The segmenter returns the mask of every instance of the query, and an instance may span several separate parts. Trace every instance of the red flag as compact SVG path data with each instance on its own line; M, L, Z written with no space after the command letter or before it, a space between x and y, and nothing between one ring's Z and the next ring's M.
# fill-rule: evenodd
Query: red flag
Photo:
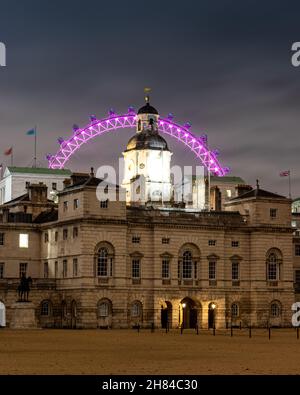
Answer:
M4 155L8 156L12 154L13 149L11 146L10 148L4 151Z
M280 177L286 177L290 175L290 171L288 170L284 171L283 170L280 174L279 172Z

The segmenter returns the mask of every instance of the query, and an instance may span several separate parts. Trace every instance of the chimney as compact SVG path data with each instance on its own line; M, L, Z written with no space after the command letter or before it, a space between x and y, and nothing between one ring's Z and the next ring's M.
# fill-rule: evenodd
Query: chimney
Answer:
M68 179L64 179L63 183L64 189L71 185L71 179L67 178Z
M44 183L40 182L39 184L30 184L28 187L29 197L29 201L30 199L31 203L43 203L43 204L47 203L47 187Z

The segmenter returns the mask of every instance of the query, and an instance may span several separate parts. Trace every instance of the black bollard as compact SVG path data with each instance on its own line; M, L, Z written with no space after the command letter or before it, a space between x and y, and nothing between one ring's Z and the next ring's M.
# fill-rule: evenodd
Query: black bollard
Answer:
M183 325L181 325L180 332L182 336L183 333Z
M216 327L215 329L215 323L213 326L213 334L215 337L216 334L216 330L215 332Z
M197 323L196 328L196 334L199 335L199 327Z
M137 328L138 334L140 331L140 324L138 324Z
M271 327L269 327L269 341L271 338Z
M249 326L249 338L253 337L252 336L251 330L251 326Z
M151 333L153 333L155 329L154 324L153 322L151 325Z
M299 327L297 327L297 339L299 339Z
M241 331L242 328L242 324L240 320L239 328Z
M232 324L230 329L231 329L230 335L231 335L232 338L233 336L233 329Z

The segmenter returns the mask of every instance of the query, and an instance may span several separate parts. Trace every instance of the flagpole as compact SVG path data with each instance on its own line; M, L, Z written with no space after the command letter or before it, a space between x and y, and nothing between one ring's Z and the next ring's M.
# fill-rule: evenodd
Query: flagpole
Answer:
M34 168L38 167L37 166L37 152L36 154L37 148L37 128L35 125L34 132Z
M13 168L13 147L12 145L11 158L11 165Z
M290 169L288 174L289 184L289 199L291 199L291 182L290 173Z

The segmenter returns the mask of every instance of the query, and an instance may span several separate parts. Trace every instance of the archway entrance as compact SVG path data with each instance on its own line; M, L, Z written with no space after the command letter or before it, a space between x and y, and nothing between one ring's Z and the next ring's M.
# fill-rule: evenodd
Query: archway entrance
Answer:
M181 306L181 324L185 329L192 328L196 328L198 324L198 306L195 301L190 298L187 297L182 300L180 304Z
M161 306L161 327L163 328L167 328L167 324L170 329L172 326L172 305L170 302L166 301L165 303L166 304Z
M216 304L212 302L212 303L209 304L208 309L208 328L213 328L215 326L215 322Z
M6 309L4 303L0 301L0 327L5 327L6 325Z

